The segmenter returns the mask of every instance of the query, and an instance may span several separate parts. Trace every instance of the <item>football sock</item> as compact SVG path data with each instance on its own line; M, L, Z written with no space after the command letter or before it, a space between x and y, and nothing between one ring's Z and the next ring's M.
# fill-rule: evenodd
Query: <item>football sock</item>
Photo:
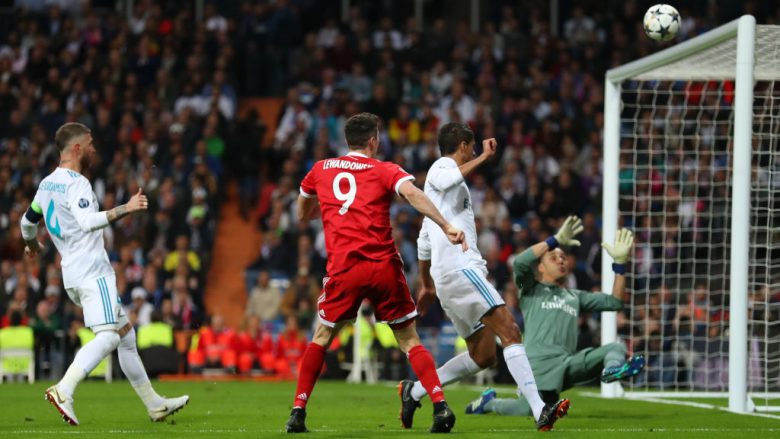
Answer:
M538 420L541 413L545 406L545 404L540 396L536 385L534 376L523 345L521 344L515 344L504 347L503 353L506 363L510 372L518 386L518 395L524 396L530 405L535 419Z
M131 329L120 341L118 347L118 356L121 369L142 401L148 409L153 409L158 407L164 403L164 398L157 394L153 389L137 350L135 329Z
M456 382L475 373L480 371L481 369L473 360L469 355L467 351L454 357L436 370L442 386L446 386L451 383ZM411 391L412 398L418 401L425 396L427 392L420 381L416 381Z
M57 385L57 389L64 394L72 398L75 391L76 386L85 378L87 374L83 368L74 361L68 368L62 379L61 379Z
M532 411L527 401L524 397L519 397L516 399L506 399L500 398L494 399L485 404L484 411L486 412L494 412L499 415L512 416L528 416L532 415Z
M116 348L119 341L119 336L117 332L113 331L99 331L93 339L80 348L71 364L63 377L57 385L57 389L69 397L72 397L79 382L83 380L100 362L104 358Z
M301 366L298 378L295 400L293 406L299 408L305 408L314 386L323 367L326 350L324 347L312 342L307 347L301 361Z
M620 367L626 360L626 352L625 348L621 349L617 349L609 350L606 354L603 361L605 368Z
M422 345L418 345L409 350L408 357L413 370L429 395L433 403L444 401L444 394L441 388L441 383L438 376L433 358L426 348Z

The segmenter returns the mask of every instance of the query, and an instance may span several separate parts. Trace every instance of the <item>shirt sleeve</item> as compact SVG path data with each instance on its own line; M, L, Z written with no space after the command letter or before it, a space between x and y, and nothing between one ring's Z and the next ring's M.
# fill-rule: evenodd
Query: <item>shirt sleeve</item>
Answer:
M300 195L306 198L313 198L317 196L316 189L316 178L315 171L317 168L316 164L306 175L302 181L300 187Z
M590 292L582 290L569 290L574 292L578 295L580 304L580 310L585 311L597 312L602 311L617 311L623 308L623 302L611 295L598 292Z
M435 189L439 191L445 191L459 184L464 181L463 175L458 167L451 168L439 166L429 171L426 181Z
M514 258L513 263L513 278L515 283L518 288L518 294L521 295L525 292L530 292L536 283L534 267L538 260L531 247L530 247Z
M71 212L79 225L82 231L87 232L91 232L105 227L109 225L107 216L107 212L97 212L96 206L92 206L95 201L91 185L86 178L82 178L75 183L69 186L67 196L68 208Z
M400 186L404 181L413 181L414 177L408 173L400 166L393 163L385 162L382 167L382 178L385 186L394 190L398 195Z
M424 220L417 240L418 254L418 260L431 261L431 246L430 237L427 229L426 222Z

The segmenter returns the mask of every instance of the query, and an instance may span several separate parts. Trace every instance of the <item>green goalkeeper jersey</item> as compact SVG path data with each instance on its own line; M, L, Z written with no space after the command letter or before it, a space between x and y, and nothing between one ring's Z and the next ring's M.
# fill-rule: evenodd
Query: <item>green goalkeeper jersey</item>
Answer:
M513 260L514 281L518 288L519 301L524 321L524 342L529 358L536 359L575 354L578 337L578 318L581 311L615 311L622 308L623 303L611 295L564 288L554 284L542 283L536 280L534 267L538 260L530 247Z

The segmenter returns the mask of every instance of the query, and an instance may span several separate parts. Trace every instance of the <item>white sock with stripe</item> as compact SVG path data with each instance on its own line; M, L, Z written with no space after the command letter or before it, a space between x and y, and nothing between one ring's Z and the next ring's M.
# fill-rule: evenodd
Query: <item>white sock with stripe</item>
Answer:
M518 386L518 395L524 396L531 407L533 413L534 419L538 420L541 413L545 405L539 394L535 380L524 346L521 344L515 344L504 347L503 354L507 365L510 372Z
M71 364L63 377L57 385L58 390L67 396L72 398L78 384L108 355L116 348L119 341L119 335L114 331L107 330L98 332L93 340L90 341L80 348Z
M436 370L439 377L442 387L454 382L456 382L481 370L469 355L467 351L454 357ZM419 380L415 382L411 392L412 398L418 401L428 393L426 391Z
M118 353L120 365L121 369L144 404L149 409L155 409L164 403L164 399L154 391L151 384L137 350L135 330L131 329L119 342Z

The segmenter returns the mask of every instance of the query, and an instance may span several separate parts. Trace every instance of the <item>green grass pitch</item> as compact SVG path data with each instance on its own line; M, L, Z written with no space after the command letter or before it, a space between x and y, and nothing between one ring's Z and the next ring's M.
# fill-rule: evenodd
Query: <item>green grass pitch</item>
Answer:
M44 401L43 392L50 383L0 385L0 438L249 438L288 437L281 431L289 413L295 387L293 382L157 382L154 387L162 394L173 396L186 393L191 396L190 404L166 423L151 423L140 401L126 381L108 383L91 381L82 384L77 391L75 406L81 425L74 428L63 423L53 407ZM561 420L552 433L537 433L531 418L500 417L495 415L468 416L463 413L466 403L479 394L475 387L461 386L446 388L447 400L458 416L452 435L460 438L483 437L501 438L548 434L561 438L596 438L649 437L666 439L676 437L723 438L763 438L780 437L780 419L733 414L720 410L623 400L608 400L587 396L597 388L571 391L564 395L573 401L569 416ZM304 437L323 438L405 438L430 437L431 404L426 400L416 416L414 430L403 431L397 418L399 404L394 384L359 385L330 381L318 382L308 409L307 427L313 431ZM499 396L512 397L512 388L501 386Z

